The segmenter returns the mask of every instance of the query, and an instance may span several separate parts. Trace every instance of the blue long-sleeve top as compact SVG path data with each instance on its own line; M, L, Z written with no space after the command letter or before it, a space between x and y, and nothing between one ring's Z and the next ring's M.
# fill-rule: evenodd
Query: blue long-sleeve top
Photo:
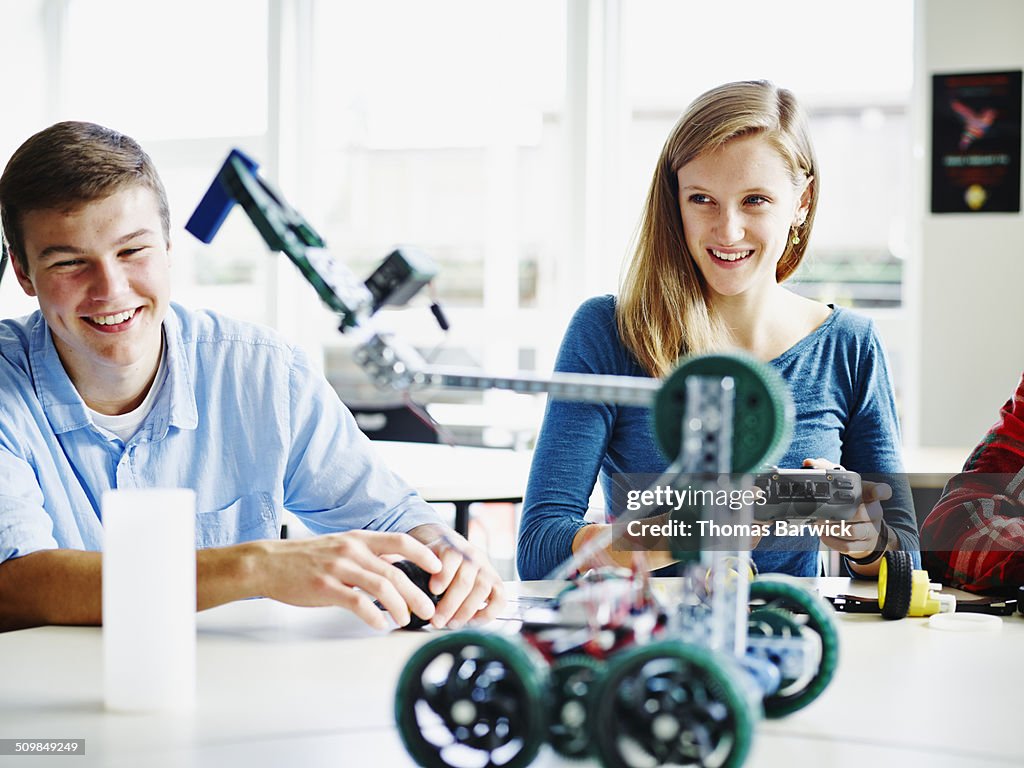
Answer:
M796 415L792 442L777 466L800 467L805 458L823 458L865 475L881 475L898 480L903 471L896 406L885 352L871 320L836 306L823 324L770 363L790 386ZM517 565L522 579L542 579L572 555L572 540L583 524L590 496L599 473L608 511L612 509L612 476L622 473L661 474L669 464L657 445L648 408L551 400L548 404L533 459L518 538ZM589 299L577 310L564 336L555 367L558 372L648 376L620 340L615 319L615 298L609 295ZM781 538L770 535L764 536L752 555L760 572L780 572L798 576L816 576L819 540L814 536ZM905 482L891 482L894 496L883 505L885 522L899 539L901 549L911 551L919 564L919 539L909 488Z

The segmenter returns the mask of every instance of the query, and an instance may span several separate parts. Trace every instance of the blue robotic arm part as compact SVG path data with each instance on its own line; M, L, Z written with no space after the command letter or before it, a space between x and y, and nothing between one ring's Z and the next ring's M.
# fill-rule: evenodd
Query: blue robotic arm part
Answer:
M211 244L231 210L239 199L236 192L242 172L236 165L236 162L250 174L255 175L259 167L257 163L238 150L233 148L221 168L186 225L186 230L206 244Z
M362 325L375 311L388 304L402 305L436 276L436 267L426 255L412 248L400 248L392 252L366 281L361 281L342 263L331 255L324 240L305 218L291 207L277 190L258 174L259 165L238 149L233 148L185 228L203 242L210 244L235 204L241 206L271 250L283 252L299 269L327 306L339 316L339 327L342 332Z

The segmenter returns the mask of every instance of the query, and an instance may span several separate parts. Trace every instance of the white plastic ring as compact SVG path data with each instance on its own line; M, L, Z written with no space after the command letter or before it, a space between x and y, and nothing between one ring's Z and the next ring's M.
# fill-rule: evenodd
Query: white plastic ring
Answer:
M1001 629L1003 622L999 616L975 613L940 613L931 616L928 623L931 628L947 631L977 632L984 631L996 631Z

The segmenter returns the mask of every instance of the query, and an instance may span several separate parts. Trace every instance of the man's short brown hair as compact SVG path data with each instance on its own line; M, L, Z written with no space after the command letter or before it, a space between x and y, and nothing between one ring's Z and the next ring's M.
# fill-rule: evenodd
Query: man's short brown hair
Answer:
M12 156L0 178L0 221L9 252L24 272L29 272L21 221L24 213L37 210L71 210L81 205L107 197L131 185L140 185L151 189L157 197L165 241L169 239L169 208L165 191L152 160L132 138L94 123L64 120L38 132L23 143Z

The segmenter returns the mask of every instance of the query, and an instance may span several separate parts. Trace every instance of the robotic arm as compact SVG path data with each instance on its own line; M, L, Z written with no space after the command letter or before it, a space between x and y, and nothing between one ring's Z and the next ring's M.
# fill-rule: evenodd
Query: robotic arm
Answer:
M363 283L327 250L324 240L314 229L258 172L258 164L236 148L230 153L185 228L203 242L210 244L236 202L242 207L271 250L283 252L296 265L327 306L338 315L341 333L359 328L371 330L368 340L359 346L354 357L378 386L405 392L431 386L472 390L503 389L524 393L546 393L564 399L651 407L661 383L647 378L557 374L549 378L523 374L498 378L473 369L429 366L418 353L389 334L372 332L371 316L384 306L403 306L437 275L437 267L429 256L414 248L402 247L390 253ZM446 324L435 308L435 313L444 328Z
M404 304L436 275L436 267L426 255L414 249L400 249L393 252L365 282L360 282L347 267L332 256L321 236L300 214L288 205L272 186L257 173L258 164L236 148L228 156L210 187L186 225L186 229L203 242L210 244L236 202L242 207L271 250L283 252L299 269L327 306L339 316L341 332L363 325L372 314L387 304Z
M346 266L330 254L322 237L257 173L258 165L238 150L232 150L185 228L205 243L210 243L233 206L240 204L271 250L284 252L300 270L327 306L338 315L341 332L360 329L367 337L355 350L355 359L379 387L408 392L430 386L454 389L501 389L576 401L609 403L653 408L655 434L671 465L657 482L662 485L687 485L697 477L752 472L777 459L788 445L793 416L787 388L772 368L740 355L709 355L690 358L663 381L640 377L575 374L493 376L479 370L428 365L416 350L388 334L374 331L372 315L384 305L403 305L438 274L430 257L409 247L393 251L363 283ZM564 567L570 569L593 554L588 547ZM606 540L595 540L593 551L611 542L611 531Z

